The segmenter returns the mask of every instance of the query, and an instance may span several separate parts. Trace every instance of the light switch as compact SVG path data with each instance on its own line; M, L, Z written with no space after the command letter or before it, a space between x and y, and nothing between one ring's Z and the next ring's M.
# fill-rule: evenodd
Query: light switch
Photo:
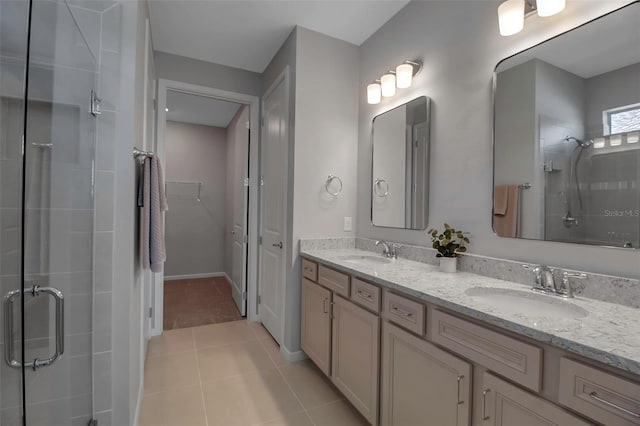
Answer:
M352 217L344 217L344 231L352 231Z

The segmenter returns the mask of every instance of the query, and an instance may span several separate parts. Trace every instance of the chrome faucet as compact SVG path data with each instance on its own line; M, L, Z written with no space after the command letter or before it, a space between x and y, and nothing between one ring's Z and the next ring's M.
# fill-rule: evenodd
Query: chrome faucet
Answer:
M535 285L532 290L568 298L574 298L574 290L571 285L570 278L576 278L583 279L587 277L587 275L582 273L571 273L563 270L562 279L560 282L556 282L553 269L545 265L540 265L533 267L529 265L522 265L523 268L532 271L535 276Z
M554 292L556 284L555 283L554 274L552 269L545 265L540 265L533 267L529 265L522 265L523 269L530 270L535 276L535 285L531 290L546 292L544 293Z
M378 240L375 244L377 246L381 244L382 244L384 248L382 253L385 257L395 259L397 258L397 252L399 248L400 247L396 244L392 243L382 240Z
M558 289L556 289L556 294L563 297L568 298L574 298L574 289L571 283L570 277L571 278L583 279L587 278L587 275L583 273L572 273L565 271L563 271L561 283Z

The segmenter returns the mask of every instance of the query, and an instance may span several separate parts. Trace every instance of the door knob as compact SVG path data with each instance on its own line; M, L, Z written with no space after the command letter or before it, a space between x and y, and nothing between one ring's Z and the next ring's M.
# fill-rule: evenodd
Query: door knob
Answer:
M277 247L281 249L283 248L283 243L281 242L277 243L276 245L276 243L272 244L273 247Z

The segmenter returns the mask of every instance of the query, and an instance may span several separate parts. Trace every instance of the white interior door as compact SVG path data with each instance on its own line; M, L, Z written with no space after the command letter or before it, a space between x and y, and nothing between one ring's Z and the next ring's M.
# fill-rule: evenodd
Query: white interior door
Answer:
M286 232L286 202L288 137L287 133L288 119L288 79L285 74L278 79L267 93L263 101L262 145L261 164L262 175L261 208L261 228L262 243L260 247L259 308L261 322L278 342L282 343L283 331L284 296L285 282L285 252L284 247Z
M243 107L243 111L237 122L234 158L233 211L233 227L232 231L233 237L232 268L232 296L242 316L246 316L247 282L247 247L248 243L247 226L248 188L244 183L248 178L249 128L249 107Z

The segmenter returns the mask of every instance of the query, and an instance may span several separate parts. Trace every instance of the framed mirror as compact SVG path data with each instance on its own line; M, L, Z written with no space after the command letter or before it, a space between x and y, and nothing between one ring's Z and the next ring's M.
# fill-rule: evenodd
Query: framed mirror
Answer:
M493 229L499 236L629 248L640 248L640 30L640 3L635 2L502 61L496 67L494 79L494 168Z
M430 99L423 96L377 116L373 119L372 128L373 151L371 191L371 218L373 226L421 230L426 228L428 221L429 161Z

